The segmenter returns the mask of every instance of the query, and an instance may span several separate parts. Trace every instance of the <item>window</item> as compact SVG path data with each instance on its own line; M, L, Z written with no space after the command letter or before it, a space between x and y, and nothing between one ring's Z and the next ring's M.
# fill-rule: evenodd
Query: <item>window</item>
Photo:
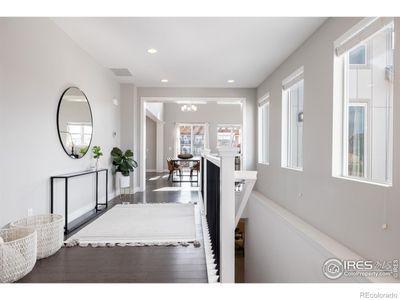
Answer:
M258 163L263 164L269 164L269 112L270 110L269 93L259 100L258 111Z
M347 148L348 158L347 171L349 176L365 177L365 156L364 156L366 148L365 145L367 133L366 120L367 105L363 103L358 104L350 104L348 110L348 143Z
M92 128L91 124L85 123L68 123L67 126L67 130L69 134L67 137L67 144L74 145L74 147L80 148L83 145L89 145L90 143L91 136L92 132Z
M200 156L202 151L204 150L205 144L205 124L180 124L178 133L179 135L179 142L178 153L189 153L195 156Z
M303 68L301 68L283 81L282 95L283 99L282 100L282 167L284 167L299 170L303 170L303 113L304 89Z
M392 18L376 18L342 43L338 42L336 47L335 78L335 112L334 121L343 123L334 125L334 145L338 143L342 146L340 151L334 151L333 175L336 176L356 179L379 184L391 184L392 178L392 126L393 82L394 28ZM339 136L336 141L335 136ZM335 160L340 162L335 164Z
M239 125L218 125L217 130L217 147L221 147L228 146L235 147L239 148L239 152L240 154L241 140L241 126Z
M366 46L365 44L361 44L349 52L349 64L352 65L366 65Z

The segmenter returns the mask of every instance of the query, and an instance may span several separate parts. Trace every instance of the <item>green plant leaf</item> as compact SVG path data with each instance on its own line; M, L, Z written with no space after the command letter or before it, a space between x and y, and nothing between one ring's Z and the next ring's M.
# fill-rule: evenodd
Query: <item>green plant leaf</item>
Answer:
M138 163L134 160L132 160L132 164L134 168L137 168L138 167Z
M93 157L96 159L100 158L103 154L101 150L101 147L96 145L92 147Z
M114 147L111 152L111 155L114 157L118 157L122 156L122 152L121 149L117 148L119 147Z
M126 149L125 156L128 157L133 157L133 155L134 155L132 151L128 149L127 151Z
M138 166L137 162L133 159L133 152L129 149L125 151L125 153L120 149L116 147L115 146L111 152L111 154L113 158L112 163L115 167L115 172L120 172L123 176L128 176L130 172L134 171L134 169Z

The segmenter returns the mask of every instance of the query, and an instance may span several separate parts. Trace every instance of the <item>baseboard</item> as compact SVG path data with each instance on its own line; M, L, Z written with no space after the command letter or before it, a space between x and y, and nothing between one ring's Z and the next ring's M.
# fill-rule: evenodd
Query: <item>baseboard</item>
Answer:
M68 221L70 222L80 217L86 213L94 209L94 205L93 203L89 203L83 207L69 214L68 215Z
M152 169L146 169L146 172L152 172L157 173L170 172L168 170L164 170Z
M69 214L68 213L68 218L69 222L74 220L80 217L86 213L94 209L95 203L88 203L88 204ZM110 201L117 196L117 195L116 191L111 191L113 192L108 193L108 201ZM104 203L105 201L105 196L101 197L99 197L99 203Z
M142 190L139 186L135 187L134 188L133 194L134 192L134 194L138 192L143 192L143 188Z

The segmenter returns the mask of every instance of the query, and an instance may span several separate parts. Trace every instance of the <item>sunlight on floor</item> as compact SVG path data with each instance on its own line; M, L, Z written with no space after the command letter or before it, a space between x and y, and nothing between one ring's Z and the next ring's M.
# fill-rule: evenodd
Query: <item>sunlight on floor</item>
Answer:
M198 191L199 189L199 187L164 187L157 189L156 189L152 191L158 192L175 191Z
M156 176L154 177L153 177L147 180L152 181L153 181L157 180L161 178L161 176Z

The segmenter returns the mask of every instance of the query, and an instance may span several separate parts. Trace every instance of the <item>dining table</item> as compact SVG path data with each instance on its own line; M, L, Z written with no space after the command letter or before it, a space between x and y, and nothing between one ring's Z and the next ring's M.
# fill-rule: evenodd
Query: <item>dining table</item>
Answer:
M185 159L179 158L175 158L171 159L171 163L177 164L183 167L184 168L189 168L197 163L200 163L200 157L193 157L191 158ZM174 175L172 178L172 182L177 183L175 182L180 182L180 183L184 182L195 183L198 185L199 181L199 172L195 173L197 174L193 176L188 175L184 175L184 171L180 175L176 175L179 177L179 180L175 180ZM189 180L185 180L182 178L186 176L190 177L189 178ZM197 178L195 179L197 180L193 180L193 177Z

